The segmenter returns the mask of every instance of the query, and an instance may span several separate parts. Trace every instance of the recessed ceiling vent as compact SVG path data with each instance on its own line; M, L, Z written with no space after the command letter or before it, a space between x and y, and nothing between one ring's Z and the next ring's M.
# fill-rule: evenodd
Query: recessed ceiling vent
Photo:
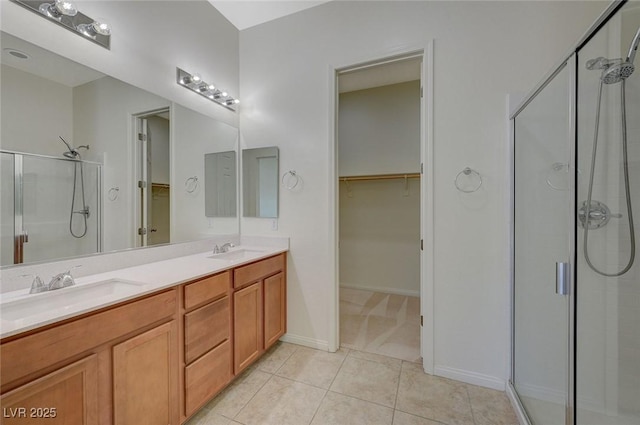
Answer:
M10 55L16 58L22 60L26 60L31 58L28 54L18 50L11 48L5 48L4 51Z

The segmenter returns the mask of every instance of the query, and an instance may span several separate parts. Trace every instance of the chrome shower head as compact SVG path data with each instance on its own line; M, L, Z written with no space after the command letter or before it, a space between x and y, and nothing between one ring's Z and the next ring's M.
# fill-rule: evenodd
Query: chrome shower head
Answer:
M622 62L622 61L611 66L604 70L601 76L602 81L606 84L614 84L619 82L631 76L635 69L635 67L632 62L626 61Z
M64 152L63 155L64 156L70 159L80 159L80 155L79 151L75 148L71 147L60 135L59 137L67 147L68 151ZM79 146L78 149L81 148L89 149L89 148L88 144L84 146Z

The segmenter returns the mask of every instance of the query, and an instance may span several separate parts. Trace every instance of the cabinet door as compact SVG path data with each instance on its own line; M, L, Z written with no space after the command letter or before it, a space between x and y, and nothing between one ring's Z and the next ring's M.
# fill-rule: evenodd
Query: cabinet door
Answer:
M286 291L285 278L283 273L279 273L264 280L264 349L266 350L276 342L286 332Z
M234 293L234 372L237 374L249 365L260 355L263 350L262 313L262 283L258 282Z
M97 356L93 355L82 360L60 369L5 394L1 397L2 411L2 424L8 425L17 424L52 424L94 425L98 423L98 387Z
M134 424L141 425L178 424L178 413L177 374L178 368L176 323L173 321L157 327L123 342L113 347L114 403L114 424L119 425L127 425Z

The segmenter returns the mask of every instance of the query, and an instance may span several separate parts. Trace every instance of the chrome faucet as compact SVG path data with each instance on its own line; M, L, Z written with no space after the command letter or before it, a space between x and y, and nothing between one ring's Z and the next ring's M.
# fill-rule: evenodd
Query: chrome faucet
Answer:
M213 251L214 254L225 253L229 251L229 249L234 247L234 244L229 242L224 244L220 247L216 244Z
M55 275L51 280L48 285L48 289L49 291L71 286L75 285L75 281L73 277L70 272L71 271L68 271Z
M36 275L32 282L30 290L29 294L33 294L48 291L48 287L44 284L41 278L37 275Z

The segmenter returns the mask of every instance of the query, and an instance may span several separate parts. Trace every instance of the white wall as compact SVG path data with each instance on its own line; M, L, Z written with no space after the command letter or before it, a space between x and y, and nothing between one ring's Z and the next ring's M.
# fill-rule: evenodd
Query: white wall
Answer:
M339 192L340 286L415 296L420 295L420 179L411 179L406 186L404 179L392 180L341 182ZM338 167L340 176L399 173L414 173L420 171L420 80L339 94Z
M171 124L172 137L174 141L171 156L173 158L172 171L173 178L171 183L173 196L171 208L171 242L178 242L205 238L217 234L239 234L239 220L236 216L232 218L222 217L205 217L205 191L206 187L204 174L205 154L210 153L237 150L238 142L238 130L234 127L201 114L197 113L174 103L172 110ZM185 183L190 177L196 177L199 185L189 194Z
M62 136L68 142L73 145L73 99L72 88L16 69L2 64L0 74L2 122L0 138L0 145L2 149L60 157L67 149L58 136ZM50 105L57 105L51 109Z
M133 165L135 148L132 141L134 129L132 115L170 106L170 101L110 77L104 77L74 88L74 145L90 145L90 150L83 154L83 158L103 163L103 243L104 251L109 251L128 248L135 246L135 228L136 222L134 213L136 185ZM110 188L119 188L117 200L111 201L108 197Z
M339 176L376 174L413 173L420 171L420 81L413 81L403 83L344 93L340 93L338 122Z
M435 372L499 387L508 376L509 328L509 215L507 186L506 93L527 91L556 63L608 4L593 2L378 2L332 2L240 32L240 78L242 106L240 117L243 147L277 145L281 150L281 170L295 169L304 181L303 191L281 193L279 231L273 233L267 220L242 220L243 232L291 236L288 283L289 335L307 343L328 347L329 317L334 272L330 267L335 247L330 244L330 213L328 207L334 182L329 182L331 121L334 110L329 91L332 69L424 47L429 40L435 40L434 182L435 220ZM483 175L483 188L474 194L462 194L453 187L453 179L466 165L475 168Z
M238 75L238 30L205 0L139 1L83 0L74 2L82 13L92 17L99 17L112 26L111 49L107 50L67 30L8 0L0 0L0 22L2 30L56 53L133 85L152 92L190 108L233 125L237 126L237 114L183 88L176 83L176 67L201 74L205 80L225 89L233 96L238 97L239 90Z

